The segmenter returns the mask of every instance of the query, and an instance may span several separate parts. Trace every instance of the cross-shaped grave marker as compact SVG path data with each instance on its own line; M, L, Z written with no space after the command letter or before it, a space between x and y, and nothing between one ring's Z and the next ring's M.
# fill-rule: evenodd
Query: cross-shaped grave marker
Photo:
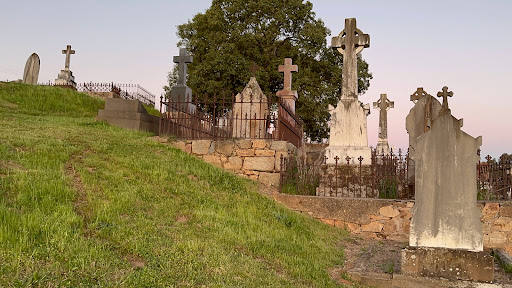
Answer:
M437 97L441 97L443 98L442 109L449 109L448 104L448 97L453 97L453 93L452 91L448 91L448 87L446 86L444 86L441 91L437 93Z
M292 59L290 58L285 58L284 61L284 65L279 65L278 67L278 71L284 73L284 89L282 90L291 90L292 84L292 72L298 72L298 66L296 65L292 65Z
M373 102L374 109L379 109L380 111L379 128L379 140L386 140L387 142L387 111L392 108L394 108L394 102L389 100L387 97L387 94L382 94L381 93L380 98L377 102Z
M62 50L62 54L66 54L65 67L65 71L69 71L70 63L70 56L71 54L75 54L75 50L71 50L71 45L67 45L67 49L66 50Z
M357 56L364 48L368 48L370 44L370 38L368 34L363 34L361 30L356 27L356 18L345 19L345 29L341 31L338 36L332 38L332 48L337 49L343 56L342 88L342 99L354 98L357 99L358 91L357 64Z
M193 56L189 55L188 54L186 48L180 48L179 56L174 56L173 58L173 62L178 64L179 68L178 79L178 85L186 85L187 71L187 63L192 63L193 61Z
M415 103L421 99L426 96L432 96L425 91L424 91L423 87L418 87L416 91L410 96L410 101L414 102Z
M285 102L286 102L291 111L291 112L295 113L295 102L297 99L297 91L293 91L291 87L292 87L292 72L298 72L298 65L292 65L292 58L284 58L284 65L278 65L278 71L284 73L284 85L283 90L278 91L276 94L279 97Z

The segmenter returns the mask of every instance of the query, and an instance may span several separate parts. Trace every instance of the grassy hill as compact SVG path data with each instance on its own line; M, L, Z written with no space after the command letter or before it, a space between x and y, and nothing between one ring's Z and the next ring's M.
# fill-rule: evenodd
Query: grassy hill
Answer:
M328 276L328 269L341 266L343 258L341 242L347 235L345 231L333 228L290 211L257 193L255 184L214 167L169 146L155 142L146 134L124 130L93 120L103 102L83 94L59 88L0 83L0 287L15 287L170 287L174 286L239 287L332 287L337 285Z

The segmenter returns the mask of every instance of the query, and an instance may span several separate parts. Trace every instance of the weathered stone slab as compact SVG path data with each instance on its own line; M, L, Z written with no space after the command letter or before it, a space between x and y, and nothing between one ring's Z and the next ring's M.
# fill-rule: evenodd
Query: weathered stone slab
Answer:
M267 143L268 144L266 140L253 140L252 143L252 148L258 149L262 149L267 147Z
M208 154L212 140L195 140L193 141L192 142L192 153L195 154L203 155Z
M228 170L237 171L241 169L243 164L243 160L239 157L233 156L234 157L229 157L226 163L224 163L224 168Z
M238 147L238 148L243 149L250 149L252 146L252 141L250 140L244 139L240 139L242 140L236 140L235 142Z
M278 187L280 183L280 174L278 173L272 173L262 172L259 174L259 178L258 180L262 183L268 186Z
M509 203L505 204L502 204L500 210L500 216L505 217L512 217L512 205Z
M411 276L420 276L442 278L454 280L465 280L485 282L490 282L494 281L494 258L489 254L485 252L475 252L469 251L440 248L410 247L402 250L402 257L401 274Z
M244 160L243 168L247 170L264 171L270 172L274 170L274 165L275 159L272 157L246 157Z
M33 53L27 60L24 71L23 79L23 83L27 84L36 85L37 85L39 75L40 67L40 60L39 56L35 53Z
M255 154L256 156L265 157L273 157L275 155L275 151L271 150L255 150Z
M216 152L224 155L231 156L233 153L234 147L234 143L231 141L220 141L216 142L215 150Z
M148 114L140 101L136 100L132 100L112 98L108 98L105 102L105 109L100 109L96 118L96 121L105 121L111 125L136 131L143 131L158 134L159 126L159 117Z
M272 141L270 149L279 152L287 152L288 150L288 142L286 141Z
M232 110L233 118L236 123L232 123L233 131L233 137L240 138L266 138L267 132L266 121L263 119L267 119L269 112L267 96L262 91L255 77L251 77L249 82L246 86L243 91L235 96L235 103Z
M449 108L442 108L429 131L416 138L411 140L410 154L415 164L415 205L412 209L412 215L410 237L410 245L420 247L439 247L455 249L465 249L475 251L483 251L483 246L481 216L481 212L477 207L477 196L476 181L467 181L475 178L478 159L477 151L481 144L481 136L476 139L461 130L461 122L452 116Z
M236 154L239 156L254 156L255 154L255 150L253 149L238 149L240 150L236 150Z

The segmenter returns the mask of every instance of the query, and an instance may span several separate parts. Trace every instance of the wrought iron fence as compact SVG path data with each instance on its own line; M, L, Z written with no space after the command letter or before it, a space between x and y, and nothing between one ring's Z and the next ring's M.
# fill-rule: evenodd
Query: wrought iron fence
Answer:
M478 191L477 200L498 200L507 201L512 200L512 165L511 161L502 159L498 162L494 162L490 156L486 157L487 162L482 162L477 165L477 183Z
M408 173L408 154L402 154L401 149L397 155L392 152L388 155L378 154L376 150L372 150L371 165L362 165L364 158L360 157L356 160L360 163L356 165L350 165L352 159L348 157L343 160L336 156L334 164L326 164L326 156L322 164L314 165L306 165L304 157L297 159L281 157L281 191L285 193L335 197L377 198L400 199L411 199L415 196Z
M378 154L376 150L372 150L371 165L362 165L363 157L358 157L359 165L350 165L352 158L341 159L337 157L334 164L327 165L325 159L322 164L312 165L307 165L304 157L296 158L287 158L281 157L281 193L338 197L405 199L414 199L415 192L413 172L409 171L409 161L408 153L403 154L400 149L397 155L392 152L388 155ZM468 181L477 181L477 200L508 201L512 200L512 162L508 161L493 162L491 156L486 156L487 162L477 163L477 174L473 180L468 179Z
M211 139L218 140L236 138L285 140L298 147L302 146L303 135L302 122L283 101L273 102L262 95L253 96L248 99L232 97L203 97L204 101L199 102L197 98L193 101L165 99L161 96L160 109L161 113L159 135L171 134L180 139ZM182 100L186 97L177 97Z
M78 92L84 92L94 94L100 97L105 97L104 93L112 93L121 98L126 99L134 100L138 100L150 106L154 107L156 98L156 96L141 86L137 84L120 84L111 82L109 83L103 83L86 82L82 83L78 83L74 86ZM49 81L50 82L40 83L37 85L54 86L59 86L54 83Z

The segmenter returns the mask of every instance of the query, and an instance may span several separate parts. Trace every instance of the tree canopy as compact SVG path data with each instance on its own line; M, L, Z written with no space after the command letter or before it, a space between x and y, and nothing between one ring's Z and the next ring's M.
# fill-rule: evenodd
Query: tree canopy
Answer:
M299 99L296 104L296 112L304 122L304 131L313 141L328 137L329 129L327 123L330 117L327 107L329 103L335 107L341 94L342 60L341 54L327 46L326 37L332 33L312 11L313 5L309 1L295 0L274 1L270 0L245 1L241 0L213 0L211 7L203 13L199 13L186 23L178 26L177 34L180 39L178 46L184 46L194 57L194 61L188 67L189 75L187 85L192 88L194 97L226 93L230 95L241 92L253 73L265 94L272 95L283 88L283 74L276 68L284 63L284 58L293 58L293 63L299 65L299 72L293 74L292 89L297 90ZM359 93L364 93L368 88L372 76L365 61L360 56L358 60L359 84ZM176 80L176 70L169 72L169 84L173 85ZM342 30L344 24L342 20L336 29ZM258 66L257 70L249 68Z

